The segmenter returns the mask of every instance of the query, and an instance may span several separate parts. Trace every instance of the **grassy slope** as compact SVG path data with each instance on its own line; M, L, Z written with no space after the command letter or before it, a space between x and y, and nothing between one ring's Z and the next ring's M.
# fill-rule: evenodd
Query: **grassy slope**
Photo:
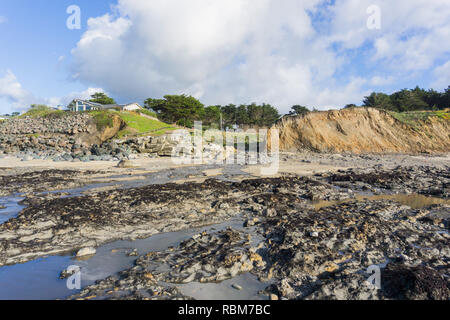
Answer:
M41 117L48 117L52 116L57 117L63 116L67 113L66 112L61 110L56 110L42 106L34 108L29 109L26 113L25 113L17 117L21 118L28 117L34 118Z
M418 130L418 121L425 121L431 117L436 117L440 119L446 120L450 120L450 112L443 110L439 111L421 111L401 112L403 113L395 112L389 112L395 119L401 122L410 126L414 129Z
M124 112L119 112L121 118L127 125L127 127L118 133L119 138L132 134L135 135L145 135L149 134L154 135L159 135L164 133L167 131L175 130L176 128L172 126L158 120L150 119L146 117L142 116L137 113L133 112Z
M148 118L148 116L156 118L156 114L145 109L140 111L142 115L135 112L128 112L124 111L120 112L111 110L87 111L94 119L99 130L101 130L107 127L112 127L113 125L112 115L117 114L128 126L119 132L118 137L121 138L128 135L161 135L169 131L177 130L177 128L155 119ZM27 117L37 118L38 117L49 117L60 118L70 113L65 111L56 110L42 106L39 107L30 109L25 113L19 116L20 118Z
M112 115L117 114L127 126L117 134L118 138L122 138L131 135L158 135L163 134L168 131L177 129L167 124L155 119L151 119L138 113L134 112L105 110L99 111L91 111L89 112L94 118L99 129L112 126ZM154 116L146 113L142 113L148 116Z

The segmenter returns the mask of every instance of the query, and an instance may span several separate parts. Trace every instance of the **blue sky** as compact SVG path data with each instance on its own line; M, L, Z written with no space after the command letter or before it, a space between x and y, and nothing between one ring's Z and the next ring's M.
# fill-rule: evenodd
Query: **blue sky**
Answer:
M72 80L70 74L67 69L71 58L70 52L79 40L84 30L70 30L66 28L66 21L69 16L66 12L67 7L75 1L55 0L40 0L36 1L26 0L18 0L14 1L0 0L0 15L8 20L0 25L0 37L4 50L0 50L0 75L10 69L20 81L23 87L32 92L44 97L62 96L71 91L85 90L85 85ZM86 1L77 1L78 5L83 8L82 21L82 26L86 26L88 16L97 16L105 13L109 8L109 3L105 1ZM58 60L64 56L64 63ZM0 106L1 111L5 106Z
M86 98L91 93L101 90L113 96L120 102L136 101L141 103L146 98L175 93L193 94L206 104L265 102L275 105L284 113L295 103L323 109L343 107L347 103L360 103L364 96L372 91L392 91L417 85L427 88L433 87L440 90L450 85L450 2L443 0L355 1L287 0L282 3L272 0L245 0L209 2L205 0L122 0L118 1L56 0L0 0L0 94L0 114L25 110L30 103L65 104L74 97ZM81 8L81 30L70 30L66 27L67 9L72 4ZM374 3L380 10L381 29L368 29L366 23L370 16L365 10Z

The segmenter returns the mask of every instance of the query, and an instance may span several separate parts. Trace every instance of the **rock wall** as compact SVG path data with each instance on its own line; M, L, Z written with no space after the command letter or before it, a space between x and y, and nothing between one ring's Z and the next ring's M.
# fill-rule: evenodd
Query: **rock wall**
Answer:
M56 161L67 161L87 159L95 160L99 160L105 155L93 153L91 150L115 136L122 127L123 123L119 116L113 114L112 127L106 127L100 130L97 127L95 119L88 114L84 113L65 113L67 114L45 117L39 117L33 118L29 117L13 119L0 123L0 155L17 155L25 160L40 159L52 159ZM131 151L124 149L113 154L108 153L112 158L116 156L120 159L127 158Z
M174 152L179 155L194 155L198 150L193 146L188 144L180 148L180 145L183 141L184 137L173 135L166 135L155 137L150 136L137 138L118 140L111 140L98 144L81 143L76 137L76 135L58 134L32 135L8 135L0 134L0 155L12 155L19 156L24 161L29 161L35 159L40 159L58 161L72 161L76 162L80 161L84 162L91 161L116 161L135 158L139 154L144 154L150 157L171 157ZM222 155L226 158L230 154L234 152L234 148L222 148L215 144L204 142L201 151L203 158L214 159Z
M46 134L50 133L71 134L75 134L83 132L89 132L91 128L92 118L87 114L77 113L75 114L68 114L64 116L56 118L48 117L40 117L34 118L28 117L16 119L13 119L0 123L0 134L6 135L11 134L23 135L32 134Z

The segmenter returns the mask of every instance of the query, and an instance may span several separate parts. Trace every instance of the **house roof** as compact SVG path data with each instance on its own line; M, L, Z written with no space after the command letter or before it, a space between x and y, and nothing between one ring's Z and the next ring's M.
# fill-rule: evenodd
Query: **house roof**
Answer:
M139 103L118 104L112 104L104 105L102 104L89 101L80 99L75 99L71 102L82 102L82 103L97 107L101 109L108 109L119 108L123 108L130 105L135 104L139 105L140 107Z
M71 102L73 103L74 102L82 102L82 103L91 105L99 107L103 106L102 104L89 101L80 99L75 99Z
M112 104L106 105L102 105L99 107L103 109L107 109L118 108L116 107L122 108L126 107L130 105L137 104L135 105L141 106L137 103L130 103L126 104Z

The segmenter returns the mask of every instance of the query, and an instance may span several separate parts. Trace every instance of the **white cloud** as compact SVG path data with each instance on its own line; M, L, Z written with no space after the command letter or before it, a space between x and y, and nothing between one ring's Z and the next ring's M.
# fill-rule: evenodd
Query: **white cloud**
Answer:
M12 73L9 69L1 79L0 77L0 98L4 101L6 100L10 105L9 109L1 109L2 113L13 111L20 111L25 109L32 103L33 99L33 95L29 91L25 90L17 79L13 72Z
M322 0L301 1L249 0L220 1L200 0L120 0L112 12L88 21L88 28L72 52L74 60L73 76L80 81L101 86L113 94L132 100L139 100L171 93L185 93L194 95L206 103L229 103L268 102L280 107L284 113L294 104L304 104L320 108L339 107L347 103L360 101L370 87L392 84L397 79L411 75L407 72L427 72L438 58L450 51L450 6L448 0L422 0L376 1L381 8L382 30L369 30L366 23L368 18L367 10L374 0L344 0L333 2ZM382 67L384 75L366 74L359 70L347 74L347 66L353 63L348 53L352 50L364 48L364 62ZM317 28L309 13L322 15L321 28Z
M2 16L0 16L0 24L5 23L9 20L5 17L3 16Z
M450 87L450 61L448 61L444 64L439 66L433 71L434 81L432 85L432 87L438 89L436 90L440 90L447 89L449 85Z
M366 42L373 42L374 48L373 63L383 61L387 67L393 70L401 70L406 72L418 70L426 70L433 66L436 58L450 51L450 23L450 2L446 0L399 0L395 1L387 0L340 0L330 8L332 18L332 35L329 41L337 41L346 48L358 48ZM370 30L365 27L368 16L366 12L367 8L375 3L381 10L381 30Z
M369 80L370 85L377 87L381 86L385 86L391 84L395 81L395 78L392 76L384 76L386 77L380 76L374 76Z
M321 40L316 40L316 34L306 10L313 10L318 1L285 1L261 0L257 2L248 0L224 1L190 0L163 1L120 0L117 8L120 16L109 14L88 20L88 29L72 52L75 62L74 73L79 80L98 84L114 94L134 100L160 96L170 93L182 93L193 94L206 103L225 103L266 102L285 107L298 103L315 104L321 91L318 84L332 76L340 62ZM334 90L342 90L345 86L334 85Z
M108 94L109 93L105 92L102 88L93 88L92 87L80 92L72 92L69 94L61 98L55 98L54 103L49 105L60 105L67 106L72 100L77 98L86 100L91 99L91 97L94 93L101 92Z
M81 92L73 92L63 97L52 97L48 98L35 96L28 90L24 89L13 72L8 70L2 78L0 78L0 113L2 114L17 111L21 112L27 110L31 104L43 104L54 107L59 105L66 106L75 98L85 99L89 99L91 95L97 92L102 92L107 93L101 88L89 88Z
M66 107L72 100L77 99L75 98L80 99L89 100L94 93L101 92L108 94L106 91L101 88L95 88L91 87L81 92L72 92L62 97L54 97L41 99L37 99L42 102L39 102L50 106L54 107L61 106Z

